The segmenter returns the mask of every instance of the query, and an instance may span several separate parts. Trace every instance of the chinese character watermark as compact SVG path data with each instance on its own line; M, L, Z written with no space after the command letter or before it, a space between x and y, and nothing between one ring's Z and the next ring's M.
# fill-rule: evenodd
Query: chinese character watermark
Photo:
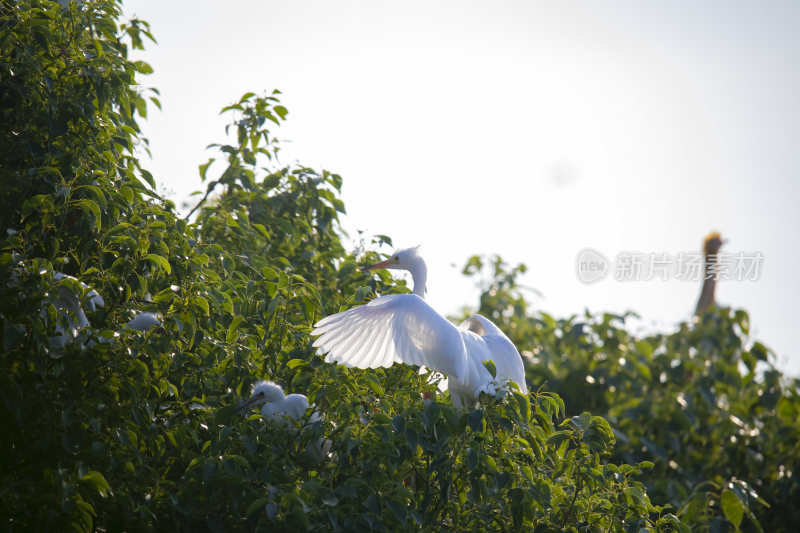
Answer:
M648 281L656 279L664 281L672 279L682 281L700 281L707 279L730 281L754 281L760 278L763 267L764 257L761 252L752 252L720 253L709 255L707 263L701 252L681 252L676 254L632 252L626 251L618 253L613 262L600 252L591 248L585 248L578 253L576 264L576 274L579 280L587 285L606 279L611 273L616 281Z

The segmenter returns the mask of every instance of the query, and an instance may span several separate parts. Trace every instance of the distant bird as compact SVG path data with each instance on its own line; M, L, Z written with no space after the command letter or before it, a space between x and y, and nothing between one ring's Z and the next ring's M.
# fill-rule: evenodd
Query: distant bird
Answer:
M81 305L82 295L77 294L62 281L67 279L79 283L88 298L86 304L88 311L93 312L99 307L104 307L104 300L97 292L84 283L73 277L60 272L54 272L53 279L58 282L57 293L51 303L59 310L60 319L55 330L57 334L50 338L51 345L62 347L77 336L80 330L90 325L85 313ZM69 327L65 330L62 324L64 319Z
M288 415L295 420L300 420L305 414L309 408L309 403L306 395L294 393L286 395L280 385L270 381L261 381L255 384L250 398L241 404L236 411L241 412L254 405L263 404L260 411L263 418L273 421L278 421L284 424L289 424L284 415ZM331 447L331 441L321 438L308 443L305 453L308 458L316 461L320 461L329 455ZM315 410L308 416L308 425L323 421L321 415Z
M133 317L124 327L123 329L128 329L143 332L155 327L162 327L162 322L156 314L151 312L142 312Z
M513 343L489 320L479 315L471 316L457 327L435 311L424 301L427 267L417 248L396 250L389 259L364 268L363 271L385 268L408 270L411 274L414 286L412 294L385 295L374 299L367 304L329 316L317 322L311 334L318 337L313 344L319 355L327 354L326 361L342 363L360 368L388 367L397 362L429 367L447 375L450 395L454 405L459 408L476 406L480 393L496 394L494 379L482 362L488 360L495 362L497 382L514 381L522 393L527 393L523 361Z
M700 295L695 310L695 316L701 317L709 308L716 306L715 295L715 290L719 259L718 254L721 247L725 243L718 232L711 232L704 240L703 246L704 260L704 279Z

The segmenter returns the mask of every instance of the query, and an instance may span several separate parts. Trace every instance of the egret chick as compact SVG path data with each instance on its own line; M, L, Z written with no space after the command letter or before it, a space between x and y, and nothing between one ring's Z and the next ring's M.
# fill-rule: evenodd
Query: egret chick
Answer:
M397 362L429 367L446 375L451 398L456 408L476 406L481 392L494 395L493 377L482 363L487 360L493 361L497 371L496 379L514 381L522 393L527 393L523 361L516 347L498 327L486 318L476 314L464 321L457 327L430 307L424 300L427 276L427 267L417 248L396 250L389 259L361 269L398 269L410 272L413 282L413 293L380 296L366 304L327 317L317 322L311 334L318 337L313 344L319 355L326 355L326 360L360 368L388 367Z
M309 403L306 395L294 393L286 396L280 385L270 381L259 381L253 388L251 397L240 405L237 411L241 412L254 405L263 404L261 408L261 416L267 420L277 420L284 424L289 423L283 416L288 415L295 420L300 420L309 408ZM321 438L314 441L309 442L305 451L306 456L315 461L320 461L329 455L332 442ZM312 424L323 421L318 411L313 411L308 418L308 423Z
M260 381L254 385L251 397L240 406L238 410L242 411L254 405L264 404L261 409L261 415L267 419L285 421L283 415L288 415L298 421L310 407L306 396L301 394L285 394L281 386L271 381ZM320 420L318 412L314 412L308 420L313 423Z
M91 325L81 305L82 295L77 294L65 284L59 283L57 289L57 294L52 303L59 311L59 315L67 320L68 328L66 332L60 321L55 330L57 334L49 339L54 346L64 347L70 339L77 337L79 330ZM66 279L79 283L85 294L89 298L86 303L87 308L91 313L99 307L104 307L104 300L96 291L74 277L60 272L54 272L53 277L54 281L59 282Z

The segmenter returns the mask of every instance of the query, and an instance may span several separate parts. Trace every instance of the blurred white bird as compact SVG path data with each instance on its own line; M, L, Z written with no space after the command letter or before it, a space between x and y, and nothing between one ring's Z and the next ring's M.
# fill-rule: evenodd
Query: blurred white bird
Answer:
M390 258L361 270L388 269L400 269L410 271L414 285L412 294L385 295L374 299L367 304L329 316L316 323L312 335L319 336L313 344L319 355L327 354L326 361L342 363L360 368L388 367L397 362L429 367L447 375L451 399L456 407L475 407L481 392L495 394L494 382L514 381L522 393L527 393L524 365L518 351L505 334L489 320L479 315L471 316L457 327L431 308L424 300L427 266L415 247L395 251ZM482 363L487 360L493 361L497 371L496 381Z
M283 415L288 415L295 420L300 420L309 408L309 402L305 395L295 393L286 395L280 385L270 381L259 381L253 388L251 397L236 410L240 412L254 405L264 404L261 408L261 416L268 420L276 420L284 424L289 424ZM308 443L305 453L309 458L315 461L320 461L329 455L331 447L331 441L321 438ZM315 410L308 416L308 425L323 421L321 415Z
M142 312L133 317L124 327L123 329L129 329L143 332L155 327L161 327L163 324L157 315L151 312Z
M63 280L67 279L78 283L88 298L86 305L88 310L93 312L99 307L104 307L104 300L97 292L84 283L73 277L60 272L54 272L53 277L54 281L58 282L57 293L52 301L53 305L59 310L60 320L55 329L56 335L50 338L51 345L62 347L78 335L78 331L90 325L81 304L83 294L76 294ZM61 319L65 319L68 325L68 330L64 329Z

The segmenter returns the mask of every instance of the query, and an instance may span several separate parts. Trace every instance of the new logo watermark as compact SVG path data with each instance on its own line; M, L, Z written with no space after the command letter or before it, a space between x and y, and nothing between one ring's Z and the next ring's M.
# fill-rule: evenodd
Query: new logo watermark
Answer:
M582 283L591 284L601 281L612 275L616 281L648 281L656 279L664 281L672 279L682 281L701 281L705 279L744 281L754 281L759 279L763 267L764 257L761 252L738 252L710 254L707 269L703 253L697 252L681 252L674 254L664 252L650 253L623 251L617 254L612 262L601 252L592 248L584 248L578 252L576 260L576 276Z
M591 248L585 248L578 253L576 264L576 273L580 281L586 284L592 284L602 280L607 276L609 269L609 260L600 252Z

